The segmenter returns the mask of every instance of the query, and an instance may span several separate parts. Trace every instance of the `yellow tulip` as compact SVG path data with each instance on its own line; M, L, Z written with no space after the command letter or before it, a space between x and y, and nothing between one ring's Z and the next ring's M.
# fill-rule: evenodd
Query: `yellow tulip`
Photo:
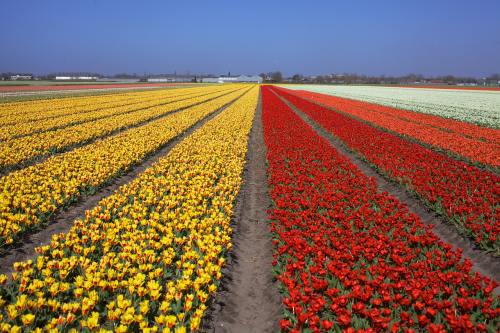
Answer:
M33 323L35 319L35 315L30 313L22 316L21 319L22 323L27 326Z
M76 221L67 233L54 236L50 244L37 249L38 257L34 263L24 262L18 266L19 274L13 280L24 300L23 310L27 307L32 311L43 311L48 314L44 324L48 330L56 326L61 313L68 313L66 320L72 316L73 324L99 330L101 317L117 330L125 331L134 323L144 330L159 326L164 332L175 331L197 330L206 308L208 297L216 292L227 252L231 246L231 217L241 182L249 134L258 98L258 87L253 87L234 103L178 144L138 177L101 201L95 208L86 212L84 218ZM123 141L117 141L116 160L110 159L113 168L120 163L120 155L128 162L141 160L135 155L124 158L124 152L118 143L143 141L145 149L140 152L155 150L154 146L148 145L149 136L158 134L162 141L169 135L174 136L215 109L221 103L227 103L244 91L239 91L175 114L175 122L171 121L174 115L164 118L165 131L158 129L159 122L133 137L130 131L123 131ZM76 182L54 182L51 186L55 189L47 207L62 204L59 198L80 182L98 179L94 174L75 171L78 175ZM7 301L0 311L7 318L10 310L17 319L19 309ZM82 163L82 167L88 167L95 163L96 150ZM71 168L73 161L65 154L61 154L64 167ZM48 192L37 198L40 208L45 202ZM102 156L116 153L103 147ZM151 307L152 300L159 303L158 307ZM182 311L174 314L180 304ZM13 198L21 204L23 198ZM150 315L155 322L147 321ZM20 185L27 190L30 186ZM78 320L73 314L78 313Z

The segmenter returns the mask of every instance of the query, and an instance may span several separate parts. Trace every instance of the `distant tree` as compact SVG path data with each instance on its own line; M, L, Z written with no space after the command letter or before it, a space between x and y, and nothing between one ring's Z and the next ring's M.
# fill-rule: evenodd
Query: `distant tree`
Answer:
M277 72L272 72L270 76L272 81L272 82L279 83L283 81L283 77L281 72L279 71L275 71Z
M344 75L344 80L346 84L350 84L355 83L357 76L355 74L351 74L347 73L345 74Z
M315 82L318 83L322 84L325 83L326 80L325 79L322 75L318 75L316 78Z
M494 73L496 74L493 74L487 77L488 80L496 81L494 80L499 81L500 79L500 74L498 73Z
M482 84L497 85L500 78L500 74L494 74L482 79L471 77L459 77L451 75L432 77L425 77L420 74L411 73L403 76L388 76L384 75L374 76L361 75L350 73L345 73L341 74L332 74L313 76L297 74L290 77L287 81L297 83L327 83L346 84L402 84L425 83L431 82L438 83L455 84L460 83L465 84L469 83ZM264 73L258 74L262 78L264 82L283 82L283 78L280 71Z
M483 84L490 85L499 85L500 83L500 74L493 74L484 79Z
M455 84L456 82L456 78L454 76L450 75L447 75L442 78L442 79L445 83L450 84Z
M129 79L133 79L138 78L137 74L136 73L132 74L124 73L118 73L113 76L113 78Z
M407 75L402 77L401 79L408 82L418 82L422 80L423 79L422 75L414 74L415 73L411 73Z
M292 82L297 83L298 83L302 82L303 78L304 77L300 74L296 74L292 76Z

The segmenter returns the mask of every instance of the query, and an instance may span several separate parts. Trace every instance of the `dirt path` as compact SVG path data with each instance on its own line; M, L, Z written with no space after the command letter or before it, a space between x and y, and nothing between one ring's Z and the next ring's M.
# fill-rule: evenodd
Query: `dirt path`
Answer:
M221 290L216 297L204 328L205 332L232 332L237 333L256 332L279 332L279 321L281 317L281 298L272 271L273 249L267 216L267 210L271 203L267 193L266 164L266 151L263 136L261 103L260 99L250 135L245 172L244 183L238 197L238 203L236 207L236 216L233 222L233 248L224 273Z
M148 168L161 157L167 154L173 147L200 127L221 112L244 94L247 90L242 94L232 101L204 118L170 141L165 145L147 158L143 160L143 162L122 175L116 178L92 195L82 197L77 204L72 205L68 210L62 211L54 216L45 228L37 232L27 234L18 241L15 246L9 248L4 252L0 254L0 274L8 274L12 272L13 263L26 260L35 257L34 248L45 245L49 243L52 236L57 233L65 233L71 228L75 219L81 219L85 217L85 211L96 206L101 199L109 195L123 185L128 183Z
M316 130L318 134L327 140L337 151L345 156L354 164L366 175L375 179L379 190L387 192L409 207L409 211L419 216L423 223L427 225L433 224L433 231L440 239L449 244L454 248L459 248L463 250L463 257L471 260L473 264L473 270L482 274L496 281L500 281L500 258L496 258L479 249L468 239L458 234L455 228L451 225L442 217L428 210L425 204L408 192L401 186L385 178L379 174L366 162L362 160L359 156L348 149L343 142L316 123L284 98L277 94L280 98L298 114L302 119ZM495 291L496 295L500 293L500 286Z

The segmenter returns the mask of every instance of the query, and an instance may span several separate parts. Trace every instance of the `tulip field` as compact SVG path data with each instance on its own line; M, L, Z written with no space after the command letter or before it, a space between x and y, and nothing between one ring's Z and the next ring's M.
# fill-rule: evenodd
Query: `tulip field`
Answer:
M333 86L295 85L288 88L298 90L307 90L333 96L379 104L386 106L449 118L496 128L500 128L500 117L498 111L498 106L500 102L500 96L497 90L434 89L414 88L363 86Z
M472 237L480 247L500 255L500 225L498 220L499 212L500 178L497 173L471 166L466 163L443 154L438 153L429 148L407 140L348 116L352 114L349 105L331 104L343 112L331 112L326 108L292 95L285 95L294 103L322 126L336 135L351 149L356 151L388 177L413 191L437 212L446 215L456 226L458 230ZM479 154L478 157L491 157L488 161L492 167L500 166L500 148L494 139L486 141L476 140L478 145L492 143L489 155ZM464 137L461 127L454 132L448 127L450 136L455 136L457 140L437 140L437 145L445 145L450 142L456 142ZM391 130L391 122L379 123L386 128ZM408 135L414 136L418 135L418 131L408 130ZM360 108L362 114L367 114L371 112ZM462 143L464 150L471 147Z
M291 85L216 84L203 86L167 87L145 91L119 91L109 94L0 103L0 332L212 332L253 331L251 322L237 323L242 312L256 322L270 321L269 331L298 332L500 332L500 91L419 88ZM246 217L243 207L265 195L270 205L250 206L268 217L262 221ZM276 305L271 298L257 299L255 289L276 290ZM257 272L263 273L244 289L238 282ZM265 237L249 232L248 223L256 225ZM444 240L435 222L452 234ZM249 249L237 239L249 237ZM265 174L261 180L252 177L258 170ZM252 163L258 154L266 162ZM391 188L407 193L410 201ZM380 178L374 178L362 170L370 170ZM384 190L381 181L392 185Z
M385 193L378 193L372 180L365 176L345 158L341 156L293 113L289 107L268 89L264 94L264 120L270 172L271 196L276 204L272 212L272 229L275 234L277 272L285 290L285 318L281 322L281 329L293 331L307 328L313 331L371 329L378 331L420 330L424 328L432 332L453 331L496 330L499 318L498 297L490 294L497 283L470 272L470 263L460 261L460 253L443 243L413 214L395 198ZM364 133L364 129L352 129L340 119L330 120L336 113L316 110L313 105L293 98L289 100L328 129L339 126L348 146ZM377 147L379 151L385 148L377 142L365 142L363 148ZM277 89L278 93L290 97L287 93ZM498 181L489 186L498 186Z

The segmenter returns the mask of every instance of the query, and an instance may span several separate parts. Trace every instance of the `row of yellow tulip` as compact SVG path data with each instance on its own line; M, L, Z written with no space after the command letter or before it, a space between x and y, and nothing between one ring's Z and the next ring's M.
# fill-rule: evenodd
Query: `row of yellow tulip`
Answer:
M5 104L0 104L0 127L22 123L27 123L56 118L60 118L115 107L143 102L160 97L177 96L213 91L222 88L218 87L194 87L192 88L166 89L147 91L136 93L117 94L102 96L94 96L75 98L64 98L49 100L43 100L43 103L35 104L30 104L27 102L21 102Z
M197 90L188 92L182 91L165 90L157 91L153 94L148 94L126 102L113 103L112 105L100 106L97 103L93 110L82 112L75 112L67 113L61 116L31 121L20 121L14 124L4 126L0 128L0 140L5 140L40 132L52 130L92 121L130 112L178 101L198 96L212 94L216 91L221 91L221 89L214 90L210 90L199 88Z
M119 93L108 95L96 95L80 97L72 97L49 99L34 100L17 102L4 103L0 104L0 125L9 124L12 122L17 122L17 117L26 117L25 120L29 120L31 116L37 115L34 119L43 119L46 117L56 116L61 114L65 114L74 109L78 111L91 107L95 107L96 103L100 105L112 104L118 101L124 103L132 99L140 98L141 94L154 92L156 91L149 91L145 92L137 92ZM45 113L39 115L39 113Z
M36 259L15 264L12 282L0 288L0 331L18 330L35 331L37 327L49 331L97 330L122 332L135 331L152 332L156 331L177 332L196 331L199 327L208 299L217 289L226 252L231 246L231 233L230 222L234 202L240 187L249 133L258 97L258 87L253 89L178 145L139 177L109 197L101 201L97 207L87 213L85 220L78 220L67 234L54 236L50 244L38 249L39 255ZM8 277L2 276L0 280L5 282Z
M191 106L221 95L229 93L225 90L223 91L218 91L214 94L191 98L180 101L114 116L103 119L45 132L35 134L28 136L4 141L0 143L0 168L13 167L31 160L65 150L75 145L82 144L94 139L106 136L115 131L123 129L167 114L180 108ZM234 90L241 89L241 85L233 88Z
M0 247L11 243L24 232L40 226L56 211L70 204L86 193L93 191L146 157L204 117L238 97L243 92L237 91L202 104L195 106L144 125L98 141L63 154L57 155L33 166L12 172L0 179Z

